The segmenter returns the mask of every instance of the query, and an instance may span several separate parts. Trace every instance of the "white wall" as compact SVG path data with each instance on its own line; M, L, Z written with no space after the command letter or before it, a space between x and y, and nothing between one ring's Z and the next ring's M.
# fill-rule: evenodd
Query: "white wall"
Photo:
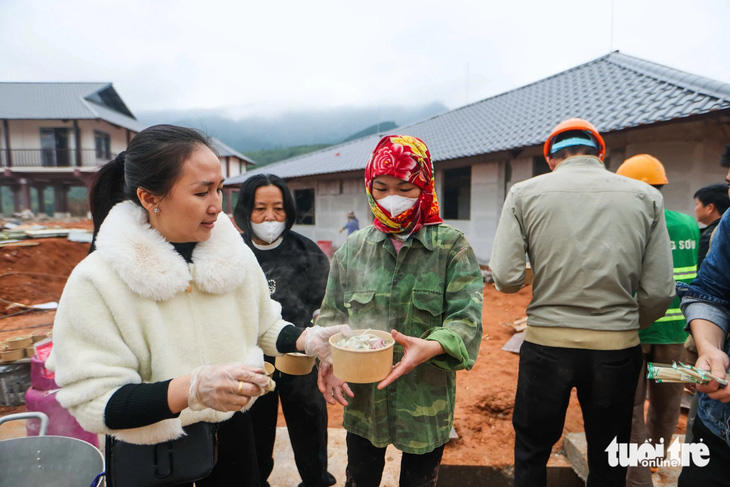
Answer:
M315 189L315 225L295 225L293 229L313 240L331 240L335 248L339 248L344 242L347 236L347 231L338 232L347 221L346 213L352 210L358 219L361 228L371 224L373 218L368 205L364 185L363 175L359 174L342 178L332 179L332 177L310 178L303 180L287 182L292 192L296 189Z
M480 263L488 262L491 251L491 244L498 220L504 195L504 163L500 162L485 163L473 164L471 174L471 204L469 220L444 220L445 223L462 231L473 248ZM436 171L437 192L443 186L444 171Z
M76 141L73 120L8 120L11 150L22 149L41 150L41 140L40 129L45 128L68 128L68 137L69 149L76 149ZM91 151L95 149L94 130L104 132L110 135L110 149L112 157L127 147L126 129L121 128L99 120L79 120L78 124L81 135L81 147L84 151L83 166L92 166L109 162L104 159L97 160L95 156ZM41 166L40 153L32 155L30 162ZM0 138L0 148L5 149L5 136ZM22 157L28 162L30 154ZM70 165L75 165L74 154Z
M229 178L243 174L246 172L246 165L244 161L234 156L221 156L220 158L222 171L225 178ZM228 157L230 163L226 164L226 157ZM227 169L228 166L229 172Z
M724 128L710 120L697 122L672 124L665 126L632 131L612 144L608 138L609 148L619 154L623 153L623 159L642 153L647 153L659 159L665 167L669 183L662 189L666 208L695 216L693 194L700 188L707 185L724 181L727 169L720 166L719 161L724 149L724 145L730 142L730 127ZM612 160L610 166L614 173L620 164L622 158L618 157L616 163Z
M81 132L81 145L82 149L95 149L94 130L109 134L110 138L110 148L111 156L114 157L120 152L127 149L127 130L123 128L112 125L107 122L99 120L78 120L79 128ZM102 158L97 161L90 161L85 158L84 165L101 164L108 162ZM136 134L136 132L131 132L130 139Z

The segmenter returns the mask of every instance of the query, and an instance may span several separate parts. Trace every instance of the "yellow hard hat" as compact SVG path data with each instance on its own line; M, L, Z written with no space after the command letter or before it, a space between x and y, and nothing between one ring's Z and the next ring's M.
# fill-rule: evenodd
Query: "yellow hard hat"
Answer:
M624 161L622 165L616 170L616 174L645 182L651 185L663 185L668 183L664 167L662 163L656 158L647 154L638 154Z

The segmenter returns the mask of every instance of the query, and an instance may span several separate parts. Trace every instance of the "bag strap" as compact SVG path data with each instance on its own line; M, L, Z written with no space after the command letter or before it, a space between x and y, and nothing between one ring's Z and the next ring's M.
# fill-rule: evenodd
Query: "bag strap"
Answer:
M174 468L173 455L173 442L168 442L157 444L154 449L154 471L157 478L163 479L170 476L172 473Z

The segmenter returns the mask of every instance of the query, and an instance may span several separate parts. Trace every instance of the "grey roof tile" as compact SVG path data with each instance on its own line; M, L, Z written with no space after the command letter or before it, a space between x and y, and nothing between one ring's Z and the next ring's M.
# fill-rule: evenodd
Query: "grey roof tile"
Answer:
M113 124L139 132L145 126L136 120L118 96L111 83L46 83L0 82L0 119L103 119ZM99 96L100 91L112 94L119 105L115 107L103 104L104 97Z
M556 124L570 116L588 119L603 133L721 110L730 110L730 85L680 71L619 53L614 52L595 60L530 84L404 127L397 128L396 132L420 137L427 143L435 162L532 146L541 144ZM228 180L226 184L235 184L258 172L271 172L285 178L359 170L363 169L372 149L383 134L374 135L275 163Z

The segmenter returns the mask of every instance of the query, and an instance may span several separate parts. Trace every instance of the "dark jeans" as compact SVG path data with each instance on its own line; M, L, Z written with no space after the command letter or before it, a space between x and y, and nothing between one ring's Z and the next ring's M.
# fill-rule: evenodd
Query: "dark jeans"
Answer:
M692 465L683 467L678 482L678 487L716 487L727 486L730 482L730 447L723 439L712 433L702 421L700 417L696 416L693 427L693 443L697 443L704 442L709 448L710 452L709 463L703 467Z
M348 432L346 436L348 462L346 470L346 487L379 487L385 463L385 456L386 448L376 447L367 439ZM402 452L399 487L435 487L437 483L439 468L444 447L444 444L430 452L419 455Z
M583 416L588 452L589 473L586 486L621 486L625 485L626 467L609 467L605 450L614 438L620 443L629 442L634 395L642 362L640 346L622 350L593 350L550 347L524 342L520 351L520 362L513 420L515 432L515 486L545 486L547 481L546 465L553 446L561 437L572 388L576 388Z
M335 484L335 479L327 471L327 414L326 403L317 386L317 371L316 366L309 375L303 376L296 376L275 372L276 390L258 398L250 412L252 417L261 486L268 486L267 480L274 467L273 452L274 448L278 413L278 402L280 398L296 465L305 487L325 487Z
M259 479L255 459L255 449L250 414L246 413L235 413L230 419L219 424L217 435L218 441L217 462L211 474L204 479L195 482L195 487L220 487L234 485L242 487L259 487ZM194 483L181 484L176 487L192 487ZM107 455L107 465L110 460ZM107 447L109 443L107 438Z

